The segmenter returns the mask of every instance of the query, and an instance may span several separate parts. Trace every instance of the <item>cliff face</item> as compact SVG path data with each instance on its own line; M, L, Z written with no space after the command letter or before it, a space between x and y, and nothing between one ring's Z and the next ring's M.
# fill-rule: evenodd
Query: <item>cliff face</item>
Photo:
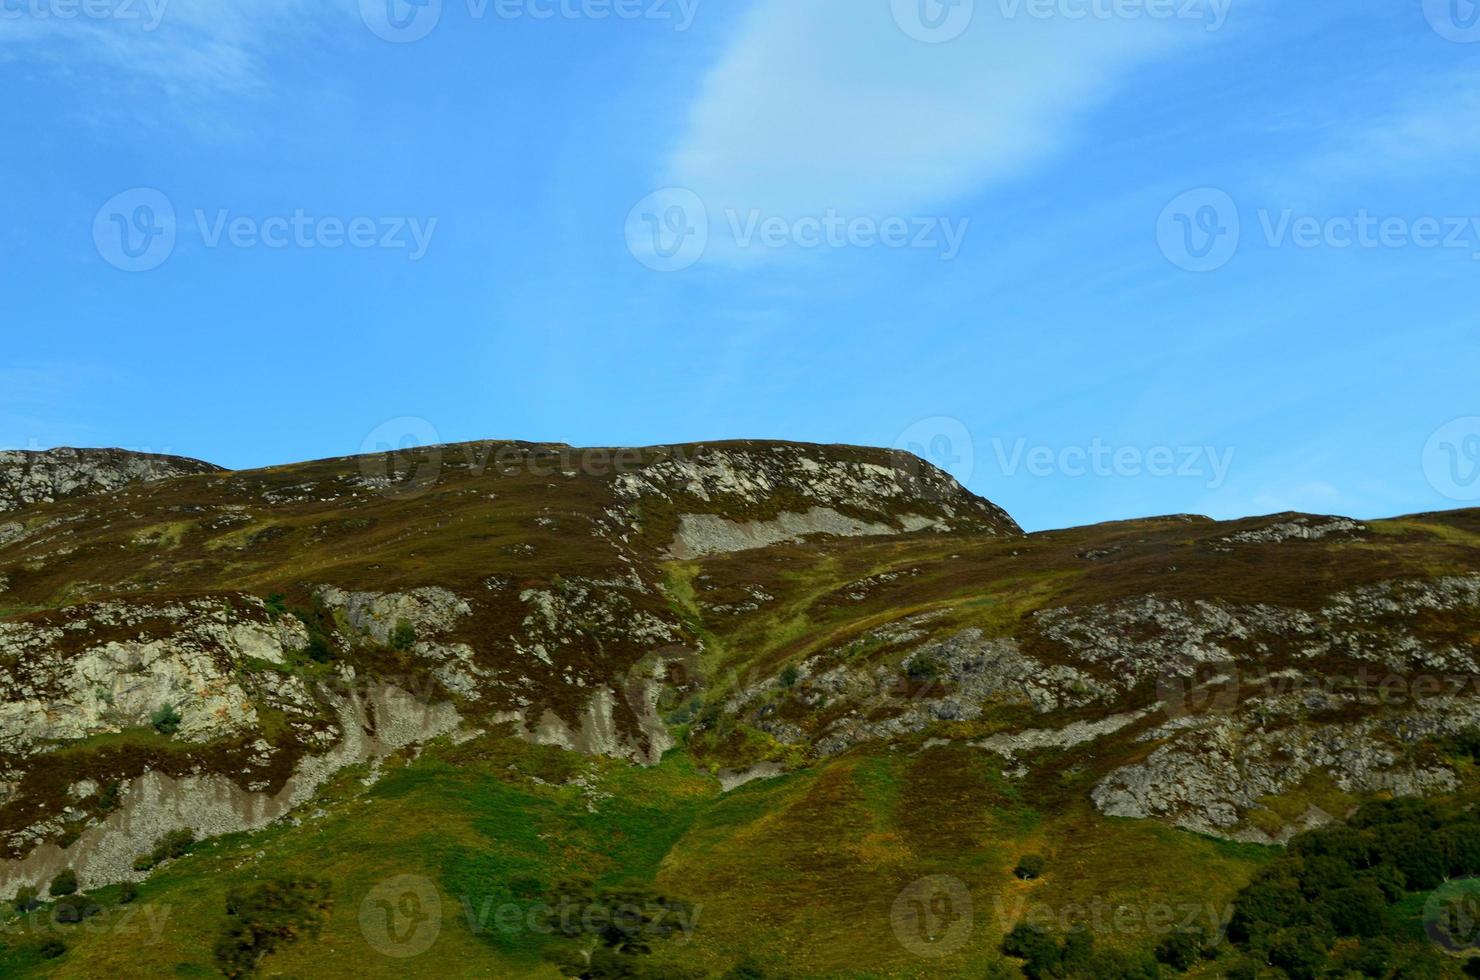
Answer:
M141 454L111 449L96 450L60 448L43 452L19 451L0 451L0 512L17 510L26 506L82 495L114 490L127 485L220 471L219 466L180 457Z

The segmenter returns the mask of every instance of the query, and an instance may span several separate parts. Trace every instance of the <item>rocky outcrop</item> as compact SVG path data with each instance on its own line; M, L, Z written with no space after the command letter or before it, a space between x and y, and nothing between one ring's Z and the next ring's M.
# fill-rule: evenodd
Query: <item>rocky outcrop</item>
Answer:
M60 448L42 452L22 451L0 451L0 512L13 511L29 505L51 502L69 497L115 490L127 485L223 471L219 466L187 458L135 453L114 449L82 449Z
M646 499L663 498L680 511L679 524L670 552L683 558L761 547L814 534L849 536L903 533L922 530L983 532L1016 537L1023 532L1001 508L967 491L950 475L915 456L898 451L775 444L728 444L720 446L680 447L672 455L616 477L611 485L618 500L635 505ZM625 520L637 522L630 506Z
M203 743L257 726L259 706L299 715L312 701L300 681L271 670L255 671L252 666L282 666L290 653L303 648L309 639L303 625L289 616L273 622L260 599L239 595L156 603L111 601L83 604L26 619L0 623L0 752L24 753L46 742L72 740L150 726L153 715L168 706L178 714L178 738Z
M457 710L447 703L426 703L395 687L368 681L361 685L350 675L340 693L325 688L316 693L328 700L337 715L340 740L326 753L303 757L284 786L274 793L248 791L226 773L206 773L174 777L153 770L127 782L121 789L119 810L89 827L65 849L53 843L42 844L18 860L0 862L0 899L13 897L17 890L28 885L43 890L62 867L74 869L84 890L124 880L141 880L149 874L134 867L135 856L149 852L159 838L172 831L189 830L200 838L261 829L312 799L317 790L344 767L378 758L405 747L455 732L461 723Z

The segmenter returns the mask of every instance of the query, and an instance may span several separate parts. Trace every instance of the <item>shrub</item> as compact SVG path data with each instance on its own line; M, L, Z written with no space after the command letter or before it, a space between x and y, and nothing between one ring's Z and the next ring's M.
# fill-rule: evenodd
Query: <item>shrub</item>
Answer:
M151 716L151 723L154 729L162 735L171 736L178 732L182 720L174 705L166 703Z
M67 950L67 945L62 939L55 937L46 940L41 943L38 950L42 958L47 959L56 959L63 955Z
M410 649L416 641L415 629L409 620L403 618L398 620L390 634L390 646L397 651L404 651Z
M32 886L24 886L18 890L13 902L16 911L20 913L28 912L38 907L38 890Z
M265 602L266 609L270 618L275 621L287 613L286 597L280 593L274 593L269 595Z
M138 887L136 883L131 881L125 881L120 884L119 891L119 900L120 904L128 904L132 902L137 898L138 892Z
M150 857L154 866L168 859L183 857L190 852L196 842L196 838L192 829L187 828L169 832L157 840Z
M106 813L111 812L117 808L119 804L122 788L121 781L113 780L107 783L99 793L97 806L100 811Z
M1155 952L1156 960L1180 972L1186 972L1196 965L1201 957L1203 945L1201 937L1190 931L1179 931L1166 936L1158 945Z
M75 894L78 889L78 882L76 874L71 868L61 870L52 880L49 887L49 893L53 898Z
M1046 859L1039 854L1030 854L1022 857L1015 868L1013 873L1019 878L1025 880L1033 880L1041 877L1046 869Z
M334 658L333 651L323 634L316 632L311 632L305 653L314 663L325 664L330 663Z
M799 669L794 665L787 665L781 672L779 680L781 684L784 688L793 688L799 678Z
M302 936L317 936L327 918L332 904L328 883L313 879L278 878L247 888L235 888L228 894L226 905L230 920L215 947L215 958L222 973L228 977L243 977L254 973L263 958L281 946L297 941Z
M1001 952L1010 957L1023 960L1022 972L1032 980L1057 975L1061 962L1061 951L1054 939L1047 931L1021 922L1011 930L1001 943Z
M148 853L141 853L134 858L133 869L140 872L148 871L155 867L157 863L152 855Z
M907 669L907 676L914 682L936 681L943 673L944 669L941 663L933 657L923 655L914 657Z

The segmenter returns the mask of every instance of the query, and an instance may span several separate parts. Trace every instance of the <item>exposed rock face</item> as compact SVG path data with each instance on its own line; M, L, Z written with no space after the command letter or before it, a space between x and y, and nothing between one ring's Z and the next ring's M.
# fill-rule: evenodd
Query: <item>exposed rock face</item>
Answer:
M1313 774L1322 774L1343 792L1387 792L1397 795L1419 795L1451 789L1459 782L1454 772L1441 766L1424 765L1408 759L1403 747L1419 738L1455 732L1480 722L1480 702L1442 699L1396 715L1347 724L1291 723L1268 731L1249 715L1201 720L1192 728L1174 726L1151 733L1148 738L1172 738L1142 762L1116 770L1095 787L1091 798L1106 815L1164 819L1188 830L1262 843L1284 841L1306 827L1298 823L1270 833L1250 826L1238 829L1250 812L1263 810L1263 799L1294 789Z
M653 497L664 498L684 510L671 552L681 558L755 548L814 534L853 536L902 533L927 529L942 531L977 531L1014 536L1022 531L1001 508L967 491L951 475L907 453L882 450L846 450L831 446L705 446L615 477L612 490L619 499L634 502ZM735 515L758 514L748 521Z
M298 714L311 699L300 683L270 671L259 674L248 669L252 662L281 666L288 652L307 645L307 630L291 616L271 622L261 601L249 595L149 603L109 601L75 606L24 621L0 622L0 655L8 669L0 670L0 752L20 753L47 741L71 740L150 725L154 713L169 705L179 714L178 736L189 741L206 742L256 726L258 705Z
M126 485L222 471L220 467L201 461L179 457L141 454L112 449L99 450L60 448L42 452L20 451L0 451L0 512L11 511L33 504L50 502L68 497L114 490Z
M732 521L713 514L681 514L679 529L669 550L674 558L685 559L764 547L777 543L798 541L807 536L817 534L838 537L856 537L894 534L932 528L950 530L944 520L913 514L901 515L899 526L850 518L828 507L814 507L802 513L783 512L770 521Z
M449 704L425 703L396 688L370 682L362 687L352 683L346 693L317 692L333 705L343 737L328 753L303 757L284 786L274 793L248 791L224 773L174 777L152 771L127 782L121 792L121 807L107 819L88 828L65 850L55 844L42 844L20 859L0 863L0 898L12 898L17 890L28 885L42 889L64 867L75 870L82 888L89 889L124 880L141 880L148 875L133 868L135 856L148 852L163 834L187 828L202 838L263 828L309 800L328 779L349 765L370 760L411 745L454 732L460 725L459 713Z

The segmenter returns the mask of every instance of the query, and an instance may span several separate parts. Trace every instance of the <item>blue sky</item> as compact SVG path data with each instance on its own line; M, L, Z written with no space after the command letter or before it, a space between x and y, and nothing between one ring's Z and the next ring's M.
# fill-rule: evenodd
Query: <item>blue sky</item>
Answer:
M613 0L80 0L2 0L0 74L5 84L0 286L0 446L112 445L192 455L237 468L351 453L387 440L521 438L600 446L759 437L919 448L1034 529L1177 511L1225 517L1292 509L1370 517L1466 505L1480 498L1480 170L1480 9L1466 0L1362 0L1340 4L1233 0Z

